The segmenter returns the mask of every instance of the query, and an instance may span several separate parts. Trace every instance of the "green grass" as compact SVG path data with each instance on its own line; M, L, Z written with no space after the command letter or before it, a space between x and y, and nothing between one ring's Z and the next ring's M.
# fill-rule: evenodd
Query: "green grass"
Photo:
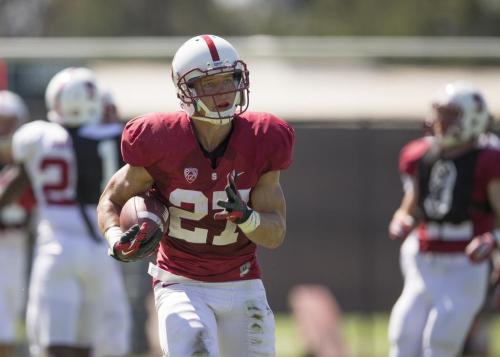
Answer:
M350 313L344 315L343 319L342 332L350 357L371 357L388 356L387 328L388 324L388 314L384 313L365 314L357 313ZM276 314L276 343L277 357L304 357L304 349L303 344L292 317L287 314ZM500 336L500 316L492 315L487 317L488 325L490 356L500 356L500 338L494 338ZM148 355L134 355L133 357L152 357Z
M387 329L388 318L387 314L373 314L368 316L359 314L347 314L344 318L342 331L350 356L388 356ZM277 357L302 357L304 354L304 348L300 337L291 316L282 314L276 316L276 323Z
M387 340L388 314L384 313L365 314L353 313L344 315L342 331L344 339L351 357L369 357L388 356L388 352L389 348ZM290 315L278 314L276 320L277 357L303 357L304 349L299 335ZM486 318L488 328L489 340L489 356L500 356L500 317L493 314Z

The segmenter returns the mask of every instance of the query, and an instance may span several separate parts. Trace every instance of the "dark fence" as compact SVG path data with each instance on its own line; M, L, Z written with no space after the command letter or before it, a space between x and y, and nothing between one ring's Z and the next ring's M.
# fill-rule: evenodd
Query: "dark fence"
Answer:
M295 158L292 168L282 173L282 185L287 199L287 235L284 245L277 250L259 249L259 259L263 267L265 281L271 306L278 311L287 309L287 294L292 286L302 283L317 283L326 285L336 297L344 310L370 311L390 309L403 286L398 261L399 243L390 241L387 237L387 227L392 214L399 204L402 192L397 165L399 150L406 142L422 134L418 121L411 123L403 122L386 125L379 123L359 123L346 125L331 123L295 123L296 135Z

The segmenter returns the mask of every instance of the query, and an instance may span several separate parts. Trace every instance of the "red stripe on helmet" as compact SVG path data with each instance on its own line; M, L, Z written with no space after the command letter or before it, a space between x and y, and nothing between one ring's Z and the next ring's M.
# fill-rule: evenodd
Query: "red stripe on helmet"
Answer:
M201 37L203 38L206 43L208 47L213 61L219 61L220 59L218 51L213 41L209 35L202 35Z

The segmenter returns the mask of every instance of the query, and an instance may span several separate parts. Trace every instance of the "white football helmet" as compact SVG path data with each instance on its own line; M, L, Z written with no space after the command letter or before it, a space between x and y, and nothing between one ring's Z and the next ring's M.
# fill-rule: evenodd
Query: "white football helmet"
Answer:
M0 163L5 164L11 160L10 151L12 135L17 128L28 121L29 121L29 113L27 107L22 99L16 94L7 90L0 90Z
M29 112L23 100L16 94L10 91L6 90L0 90L0 117L6 118L9 117L15 118L17 122L17 126L21 125L29 120Z
M191 117L216 124L224 124L229 122L235 114L240 114L247 110L248 106L249 82L249 74L246 64L242 61L234 47L227 41L220 37L212 35L201 35L192 38L185 42L177 51L172 62L172 78L177 91L177 95L181 102L181 108ZM233 75L235 85L235 89L228 92L220 92L207 95L203 93L197 93L193 84L196 80L208 76L214 76L229 73ZM217 109L212 110L201 100L206 97L213 97L228 93L235 93L234 100L230 107L222 111Z
M72 67L63 70L58 73L52 78L47 87L45 95L46 104L48 111L48 120L69 127L74 127L89 123L95 123L100 121L103 114L103 103L96 77L91 70L84 68L78 68Z
M483 96L479 90L468 83L464 82L453 82L446 85L438 94L432 104L434 112L434 120L439 122L442 128L442 132L437 135L443 146L452 146L463 143L478 137L487 130L490 119L490 113L486 102Z

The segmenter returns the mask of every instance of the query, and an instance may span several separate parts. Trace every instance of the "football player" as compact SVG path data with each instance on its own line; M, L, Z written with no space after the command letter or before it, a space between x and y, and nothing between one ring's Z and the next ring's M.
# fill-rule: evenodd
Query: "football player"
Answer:
M98 327L97 338L95 342L94 357L125 356L130 351L131 325L131 313L128 299L123 280L122 271L121 267L118 262L113 262L117 266L112 272L117 275L108 283L108 291L107 295L116 297L116 299L109 299L102 301L104 313L101 317ZM101 183L100 191L101 193L107 180L118 170L117 162L121 167L124 164L121 158L119 145L123 129L123 125L120 118L115 99L110 89L101 85L101 94L104 106L102 120L96 125L92 125L95 138L99 142L100 150L104 155L104 160L93 164L101 164L103 169L103 179ZM93 172L89 163L89 172ZM120 329L115 327L120 325Z
M20 320L23 307L24 309L26 279L28 234L29 216L34 204L29 188L18 201L0 209L0 270L6 273L0 277L0 356L13 356L16 339L16 325ZM0 93L0 168L0 188L8 183L12 177L10 167L10 143L13 132L21 125L29 121L29 112L23 100L17 94L3 89Z
M445 86L432 104L432 135L410 142L401 150L399 165L404 184L404 195L400 206L393 216L389 230L392 239L416 239L418 243L418 250L412 263L405 265L405 284L401 295L392 310L389 325L389 337L391 344L391 356L454 356L459 353L471 323L484 302L488 280L488 260L500 240L500 151L480 142L490 120L487 104L479 90L464 82L454 82Z
M119 267L107 258L104 241L98 232L96 224L96 205L103 183L120 165L118 150L120 132L105 130L99 123L103 113L103 101L97 81L89 69L79 68L65 69L53 77L46 90L46 100L48 111L48 121L37 120L26 124L17 129L12 140L12 157L16 171L9 183L0 190L0 205L8 201L15 193L31 184L36 198L39 216L36 246L29 291L27 313L27 331L31 353L35 355L66 356L90 356L94 347L96 355L119 356L127 352L127 340L118 340L111 350L99 344L103 324L107 324L107 338L111 340L116 336L115 330L128 330L128 308ZM116 298L114 310L102 302L112 295ZM102 319L116 319L112 328ZM123 310L126 314L117 314L116 310Z
M152 113L135 118L126 125L122 138L122 154L127 164L113 176L101 197L98 207L99 226L110 244L110 254L118 260L129 261L147 256L157 251L157 264L150 266L149 272L153 278L161 348L166 356L273 356L275 352L273 314L268 304L256 255L256 247L276 248L282 244L285 234L285 200L280 184L280 171L291 165L294 131L287 123L271 114L248 112L249 71L233 46L221 37L210 35L192 37L177 50L172 63L172 76L183 111L172 113ZM119 224L119 210L129 198L153 189L169 208L170 218L168 229L163 236L160 228L142 224L122 233Z

